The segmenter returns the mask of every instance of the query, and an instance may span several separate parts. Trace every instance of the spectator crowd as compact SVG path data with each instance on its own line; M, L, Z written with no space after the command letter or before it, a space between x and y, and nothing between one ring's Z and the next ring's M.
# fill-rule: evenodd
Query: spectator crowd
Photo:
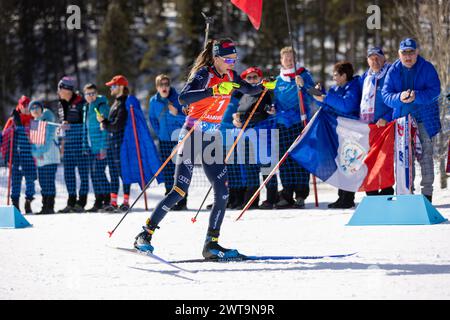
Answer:
M274 90L253 95L234 91L220 124L220 131L223 137L223 151L226 155L234 145L240 130L253 130L253 137L247 136L241 141L243 153L235 152L227 163L229 196L226 208L243 209L260 185L266 174L288 150L304 128L305 120L309 121L318 109L343 117L354 119L381 127L398 118L411 115L417 126L417 135L422 151L416 158L421 168L421 193L432 201L434 175L433 152L433 139L441 129L439 114L440 81L433 65L422 57L415 39L407 38L400 42L397 61L389 63L381 47L372 47L367 50L367 69L362 76L356 75L352 63L340 60L333 67L333 85L327 90L323 84L316 83L307 68L294 63L295 52L290 46L280 50L280 69ZM43 206L37 214L128 211L130 204L130 185L121 162L131 154L124 154L123 142L127 137L126 127L132 117L127 102L131 92L126 77L119 75L104 85L109 87L112 101L99 94L95 83L84 84L82 92L77 91L75 79L65 76L59 82L57 88L59 101L57 110L52 110L44 101L21 97L2 131L1 140L1 156L10 173L11 182L10 200L19 211L23 177L25 181L24 213L32 213L31 203L35 197L35 180L39 183ZM164 162L177 144L179 133L191 111L189 104L182 104L169 76L162 73L155 78L156 92L149 100L147 125L154 134L159 160ZM289 157L280 168L278 176L274 175L266 186L266 199L255 201L250 208L269 209L303 208L310 193L310 173ZM66 207L55 209L55 196L63 190L57 190L55 181L58 167L63 167L67 198ZM240 77L250 85L255 86L262 83L265 77L260 67L253 66L241 72ZM346 190L338 190L338 199L328 208L353 208L355 194ZM162 172L166 195L172 191L176 180L175 165L171 160ZM384 189L367 191L367 195L390 195L395 193L392 186ZM263 147L268 149L269 160L259 157L261 145L257 142L264 136L266 142ZM186 210L188 196L187 192L172 210ZM91 185L95 198L92 206L87 207ZM123 194L119 198L121 180Z

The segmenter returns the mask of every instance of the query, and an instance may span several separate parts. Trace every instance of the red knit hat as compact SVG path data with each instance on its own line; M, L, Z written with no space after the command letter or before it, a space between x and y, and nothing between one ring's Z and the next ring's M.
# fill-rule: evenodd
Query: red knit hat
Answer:
M253 73L257 73L258 76L262 78L263 77L263 73L262 73L261 69L255 66L251 67L242 72L240 76L243 79L245 79L248 74Z

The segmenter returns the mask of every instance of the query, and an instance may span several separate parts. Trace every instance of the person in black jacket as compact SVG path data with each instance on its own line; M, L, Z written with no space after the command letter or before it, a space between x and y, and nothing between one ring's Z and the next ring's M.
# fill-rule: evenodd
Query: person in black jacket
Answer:
M270 150L272 141L268 140L266 145L265 141L246 141L245 148L245 159L246 187L243 204L237 209L243 209L260 185L260 181L259 174L261 170L262 164L266 159L259 159L261 153L259 149L265 147ZM258 106L250 120L247 128L251 128L256 131L257 135L259 136L260 129L270 130L276 128L275 110L270 93L267 92ZM262 92L255 95L244 94L240 99L237 112L233 114L233 125L238 128L242 127L249 117L252 111L262 94ZM267 199L259 207L257 198L250 208L273 209L275 205L279 200L277 188L277 177L275 174L266 185ZM259 84L263 79L263 72L257 67L250 67L241 73L241 78L253 85ZM263 175L263 180L267 177Z
M111 182L110 181L111 198L110 206L105 208L105 211L112 212L117 212L119 209L118 202L118 194L120 186L119 177L122 177L120 156L124 133L128 117L128 113L126 107L126 102L129 94L128 81L124 76L118 75L109 82L105 84L110 87L111 95L115 97L115 100L110 109L109 115L107 119L100 115L97 115L97 119L101 124L102 128L108 132L108 145L107 156ZM126 211L129 209L130 184L123 184L124 201L119 210Z
M84 98L79 94L75 92L75 82L73 78L69 77L63 77L58 84L59 108L58 112L60 119L63 124L64 135L63 144L63 155L64 177L68 194L67 206L58 212L61 213L83 212L86 205L89 188L89 170L90 164L89 147L87 141L87 134L86 127L83 121L83 106L85 102ZM75 167L78 171L80 178L80 186L78 200L77 199Z

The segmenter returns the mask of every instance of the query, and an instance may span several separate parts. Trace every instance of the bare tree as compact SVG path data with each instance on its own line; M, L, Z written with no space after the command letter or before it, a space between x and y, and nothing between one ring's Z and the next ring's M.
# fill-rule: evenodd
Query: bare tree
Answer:
M447 187L446 163L450 128L447 116L449 114L448 107L445 96L448 92L450 83L450 49L448 40L450 37L450 1L446 0L408 0L406 5L397 6L399 14L403 17L402 21L406 28L419 42L422 54L430 61L434 64L439 75L441 83L440 117L443 129L437 137L435 149L436 151L435 155L439 165L441 189Z

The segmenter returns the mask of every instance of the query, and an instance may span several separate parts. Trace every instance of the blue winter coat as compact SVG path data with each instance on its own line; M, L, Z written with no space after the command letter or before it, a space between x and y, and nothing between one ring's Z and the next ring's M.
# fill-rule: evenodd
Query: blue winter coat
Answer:
M95 101L90 104L86 103L84 106L84 113L86 118L84 122L87 124L88 132L89 143L92 154L97 154L104 150L106 151L107 147L107 142L108 132L105 130L101 130L100 124L97 120L97 115L95 111L95 107L102 114L104 118L108 118L110 106L108 104L106 97L99 95Z
M395 62L387 73L382 92L384 102L393 109L393 118L399 118L410 114L419 122L423 122L427 132L430 137L434 136L441 130L441 125L439 115L439 106L438 101L440 94L440 81L436 70L432 64L419 56L417 62L409 71L414 73L412 85L406 85L403 78L407 71L399 59ZM408 89L414 90L416 95L415 102L407 104L400 101L400 93Z
M236 138L239 133L239 129L233 125L233 114L237 112L239 105L239 101L243 94L239 92L235 91L232 95L229 103L223 115L220 129L222 133L223 139L223 143L227 145L227 146L231 146L234 142L234 138ZM227 132L228 134L230 136L227 136Z
M172 141L171 137L172 137L173 132L179 129L183 126L186 117L182 111L182 106L178 100L178 93L174 88L170 88L170 90L168 98L162 98L159 93L155 94L150 100L149 105L149 118L150 124L152 128L158 137L162 141ZM168 102L170 101L174 107L178 109L178 114L175 116L170 113L168 109Z
M54 124L47 124L46 129L46 134L45 141L44 145L36 145L32 144L32 154L36 161L37 167L42 167L46 165L56 164L60 164L60 152L58 140L56 136L56 131L58 126ZM45 109L40 118L35 119L41 121L45 121L53 123L56 121L56 117L50 109Z
M129 95L126 101L126 107L128 114L127 122L125 128L123 142L121 148L121 168L123 182L126 184L137 183L141 186L141 178L134 132L132 114L129 107L133 106L137 134L140 148L140 152L144 174L145 185L146 185L158 170L162 164L159 158L156 146L153 141L143 112L139 101L136 97ZM159 175L157 179L159 183L163 182L163 176Z
M331 87L322 103L319 103L323 110L335 114L335 115L355 119L360 119L360 107L362 88L361 90L360 77L355 75L352 80L348 82L343 86L337 86L335 85Z
M301 122L298 92L296 83L294 78L289 82L284 81L279 75L277 78L277 84L274 93L274 103L276 110L276 115L278 124L282 124L286 127L290 127ZM310 104L312 103L313 99L306 90L315 85L311 75L306 69L301 75L304 81L304 86L301 91L302 91L306 115L310 120L311 114Z
M384 77L378 80L377 84L375 101L374 124L381 118L389 122L392 121L392 116L393 112L391 108L385 104L383 98L382 93L382 89L386 78L387 72ZM361 94L363 89L363 85L366 78L370 69L369 69L360 77ZM389 69L392 66L388 65Z

